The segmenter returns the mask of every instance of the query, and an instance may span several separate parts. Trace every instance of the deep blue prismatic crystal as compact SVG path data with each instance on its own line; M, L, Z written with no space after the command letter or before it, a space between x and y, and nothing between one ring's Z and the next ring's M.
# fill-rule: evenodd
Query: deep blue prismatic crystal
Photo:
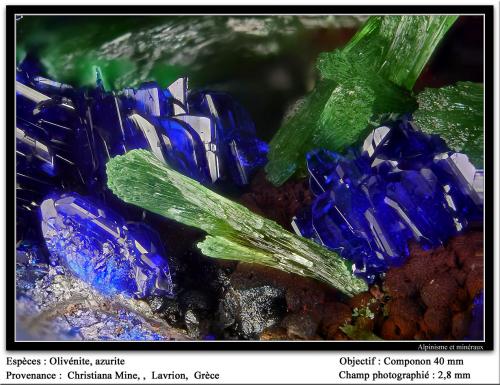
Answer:
M173 295L173 286L168 264L162 244L152 229L141 223L128 224L121 216L87 198L74 193L49 195L40 205L40 216L43 236L50 254L51 265L61 265L81 279L91 284L104 295L123 294L140 298L152 295Z
M225 160L224 164L219 165L223 172L229 173L236 184L244 185L249 183L249 179L255 169L265 165L268 148L266 143L257 139L254 124L248 113L227 94L218 92L197 92L189 95L188 102L190 112L197 115L208 116L215 126L213 143L216 147L220 157Z
M484 337L484 291L482 290L474 297L473 301L471 315L472 318L469 327L468 334L465 339L470 340L482 340Z
M400 265L408 255L408 240L415 239L424 247L435 247L461 231L471 222L481 220L483 200L482 190L483 172L475 169L464 154L451 152L442 139L435 135L426 135L405 118L373 130L365 140L361 149L351 149L345 156L325 150L314 150L307 155L307 162L310 178L310 187L315 197L311 206L301 211L291 224L298 234L312 239L336 251L344 257L354 262L355 272L371 281L390 266Z
M90 106L91 123L101 139L104 150L100 152L102 164L106 162L110 157L122 154L131 149L144 148L151 150L158 158L186 175L208 185L221 181L231 181L238 185L248 184L249 179L256 168L261 166L266 162L267 145L256 138L254 125L247 112L227 94L202 92L188 93L188 78L180 78L163 90L156 82L145 83L137 89L127 89L114 93L106 92L98 87L95 91L95 97Z

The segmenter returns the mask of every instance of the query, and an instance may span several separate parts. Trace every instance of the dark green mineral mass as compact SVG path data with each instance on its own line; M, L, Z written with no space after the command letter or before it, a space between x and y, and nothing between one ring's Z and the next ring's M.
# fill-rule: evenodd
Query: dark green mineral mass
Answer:
M483 123L483 104L484 89L482 84L469 82L459 82L454 85L437 89L428 88L418 94L417 99L419 107L414 116L414 120L421 129L431 134L439 134L454 151L467 154L472 163L478 168L483 168L483 142L484 138Z

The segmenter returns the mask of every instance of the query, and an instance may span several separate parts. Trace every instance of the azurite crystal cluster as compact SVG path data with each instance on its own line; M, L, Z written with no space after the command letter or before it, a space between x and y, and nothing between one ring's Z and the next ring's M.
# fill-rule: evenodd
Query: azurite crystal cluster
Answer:
M20 238L36 240L40 236L38 218L34 213L38 211L42 233L51 255L50 262L54 265L62 265L104 294L122 294L142 298L152 295L173 295L173 286L165 252L156 232L147 225L127 222L127 206L115 200L106 188L105 164L114 156L123 154L132 149L148 149L159 159L182 173L207 185L229 182L238 185L246 185L254 169L265 164L267 145L256 138L254 125L247 112L226 94L206 91L188 92L187 78L180 78L164 90L154 82L142 84L138 89L127 89L117 92L106 92L97 70L97 88L87 90L79 89L50 80L40 75L42 71L38 63L29 58L18 67L16 83L17 217L23 231L18 233Z
M311 191L316 195L313 204L294 219L293 226L299 234L313 239L353 261L356 273L372 281L389 267L400 265L408 255L408 240L415 239L425 248L438 246L465 228L470 222L482 220L482 191L483 171L475 169L464 154L452 152L440 137L423 133L409 119L405 118L373 130L365 140L361 150L352 150L345 156L324 150L311 151L307 157Z
M102 293L109 295L127 293L142 298L152 295L173 295L172 281L162 244L153 230L143 223L126 223L120 216L109 209L103 210L97 204L93 204L89 198L84 198L75 193L60 195L53 195L46 198L41 205L41 220L42 230L50 255L50 264L66 266L80 278L89 283Z

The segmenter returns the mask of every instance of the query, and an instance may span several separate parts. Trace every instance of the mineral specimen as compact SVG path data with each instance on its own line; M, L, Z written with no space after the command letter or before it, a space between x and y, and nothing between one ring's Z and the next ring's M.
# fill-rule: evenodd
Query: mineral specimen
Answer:
M150 150L160 159L184 174L205 184L220 183L246 185L255 169L263 165L266 159L267 145L256 138L254 124L244 109L228 95L206 91L188 93L187 78L181 78L164 89L154 82L143 83L138 89L128 88L118 92L106 92L100 71L96 70L97 86L91 89L77 89L44 77L42 64L31 55L19 64L16 76L16 166L17 231L18 239L41 240L35 212L45 196L54 191L74 191L95 197L103 205L112 207L126 217L130 209L106 190L105 163L113 156L123 154L132 149L142 148Z
M160 161L150 152L143 150L133 150L122 156L115 157L107 164L108 186L120 199L171 219L206 231L209 235L198 246L205 255L216 258L237 260L263 264L292 273L314 278L332 285L349 296L367 290L367 285L363 280L353 276L350 263L322 246L288 232L275 223L249 211L244 207L206 188L197 182L177 172Z
M300 235L313 239L353 261L356 272L371 281L390 266L400 265L408 254L407 242L411 239L417 240L425 247L436 247L462 230L472 221L482 220L482 187L476 189L475 179L482 180L482 170L477 171L464 154L450 152L444 141L436 135L428 135L422 132L410 121L403 119L375 129L365 140L361 151L352 150L345 156L325 150L317 150L308 154L307 160L310 176L311 191L317 196L311 207L294 220L293 226Z
M40 211L42 230L50 255L51 265L61 265L67 268L74 274L107 296L121 293L141 298L151 295L173 295L173 287L167 260L161 243L153 230L143 224L128 224L118 215L86 198L74 193L59 195L55 194L46 198L40 206Z
M221 318L220 322L225 326L229 326L238 335L253 338L257 337L265 328L274 325L280 321L286 311L286 305L283 290L269 285L263 285L265 286L232 288L225 293L221 303Z
M457 16L434 16L376 16L369 18L363 27L343 49L321 54L317 63L321 78L316 87L284 122L270 143L269 161L266 168L269 180L279 186L296 172L305 170L304 160L307 152L315 148L325 148L335 151L343 151L355 141L365 134L372 122L380 123L383 114L412 112L416 106L409 92L436 47L447 31L456 20Z
M415 242L409 243L410 255L402 266L389 269L383 281L383 290L387 301L381 310L384 314L378 313L377 317L383 315L383 323L379 333L383 339L414 339L418 340L443 339L462 340L468 333L471 315L470 308L474 298L483 288L483 231L471 225L468 230L448 240L447 245L425 250ZM474 291L468 290L473 287Z

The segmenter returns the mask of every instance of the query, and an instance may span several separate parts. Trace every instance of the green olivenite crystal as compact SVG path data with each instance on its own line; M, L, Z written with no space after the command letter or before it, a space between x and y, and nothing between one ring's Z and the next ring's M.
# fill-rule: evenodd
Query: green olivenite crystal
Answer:
M361 130L332 130L331 127L356 127L363 128L368 126L372 112L372 107L375 97L374 92L366 82L356 81L342 83L335 87L324 107L319 120L319 126L313 135L313 144L318 147L328 148L335 151L339 151L345 148L357 140Z
M424 15L413 15L409 16L372 16L346 46L343 51L364 68L373 70L386 79L408 90L412 89L421 72L439 43L446 33L459 16L434 15L430 16Z
M205 255L215 258L238 260L253 263L258 263L288 272L314 278L331 285L347 295L351 296L367 290L367 285L364 280L353 276L351 263L343 259L335 253L307 239L295 235L285 230L279 225L250 211L246 208L212 191L193 180L177 172L160 161L150 152L143 150L133 150L122 156L118 156L110 160L107 165L108 186L120 199L181 223L204 230L209 235L198 246Z
M439 134L453 150L467 154L474 165L479 168L483 168L483 103L484 90L482 84L469 82L459 82L454 85L437 89L427 88L417 95L418 108L414 115L414 120L421 129L429 133Z
M371 16L361 29L344 48L321 54L316 62L321 79L316 87L284 123L270 142L269 160L266 169L268 179L276 185L281 185L297 171L303 170L305 162L305 154L314 148L324 148L335 151L342 151L365 135L369 128L380 123L379 118L388 114L413 112L417 105L411 91L415 82L438 44L458 16L434 16Z
M296 104L296 106L290 114L290 118L285 120L281 128L276 132L271 143L273 150L268 153L268 162L266 166L267 176L272 183L279 185L284 183L283 176L305 171L306 165L305 161L307 151L313 146L312 141L312 135L304 135L305 132L313 134L317 128L323 108L331 96L331 90L334 83L328 80L321 80L312 92Z

